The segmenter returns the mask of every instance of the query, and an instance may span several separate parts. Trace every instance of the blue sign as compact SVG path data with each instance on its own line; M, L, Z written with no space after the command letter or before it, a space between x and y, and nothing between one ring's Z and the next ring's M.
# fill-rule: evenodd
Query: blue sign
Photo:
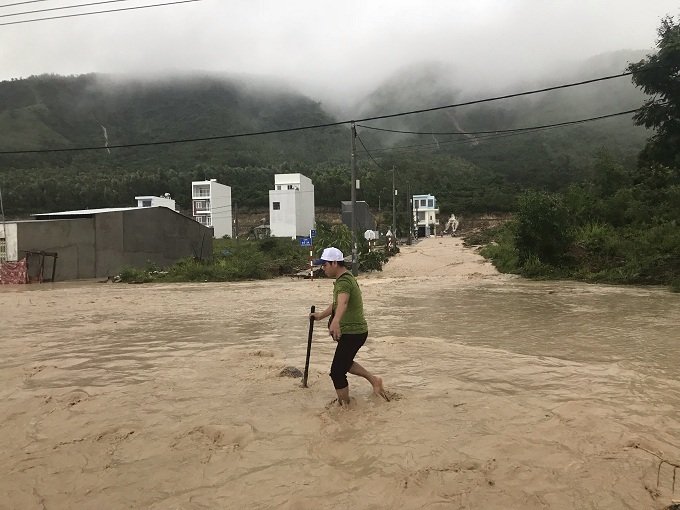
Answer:
M311 247L312 245L312 241L311 237L304 237L300 238L300 246L305 247Z
M310 230L310 237L316 237L317 233L315 229L311 229L313 230Z

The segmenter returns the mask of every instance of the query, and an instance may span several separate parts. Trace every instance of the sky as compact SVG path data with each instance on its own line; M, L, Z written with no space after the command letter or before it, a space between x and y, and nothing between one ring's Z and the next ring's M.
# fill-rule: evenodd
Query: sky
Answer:
M96 10L115 9L161 3L173 0L120 0L90 7L12 16L21 12L88 3L93 0L40 0L13 5L21 0L0 0L0 81L48 72L65 75L94 72L154 75L202 71L221 72L281 78L304 93L323 101L356 100L399 70L424 61L444 63L480 83L539 76L562 62L577 62L602 53L625 49L654 49L661 18L666 15L680 16L678 0L333 0L206 0L169 6L11 25L3 23Z

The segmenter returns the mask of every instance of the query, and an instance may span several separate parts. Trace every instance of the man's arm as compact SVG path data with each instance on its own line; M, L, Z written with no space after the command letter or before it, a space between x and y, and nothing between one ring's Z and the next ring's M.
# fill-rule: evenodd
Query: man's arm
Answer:
M334 317L329 328L329 332L334 340L338 341L341 335L340 326L340 322L344 314L347 309L350 295L347 293L338 293L337 298L337 303Z
M315 312L312 314L310 314L310 317L315 318L313 319L317 321L322 319L331 315L332 311L332 304L331 304L322 312Z

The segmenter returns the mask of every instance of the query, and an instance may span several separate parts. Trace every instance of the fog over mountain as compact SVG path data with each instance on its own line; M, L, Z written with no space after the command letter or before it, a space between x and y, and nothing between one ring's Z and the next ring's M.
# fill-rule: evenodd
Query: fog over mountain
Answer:
M105 6L71 9L65 7L82 3L65 0L45 0L0 6L0 23L19 23L1 26L0 35L0 80L39 74L123 73L144 75L211 72L271 77L284 81L336 111L346 110L402 70L423 62L437 62L451 70L458 89L481 92L538 80L546 76L560 77L560 70L597 55L619 50L653 48L661 17L679 12L676 0L600 0L593 2L562 0L432 0L422 3L403 0L382 0L337 2L304 0L236 0L227 2L210 0L160 7L27 23L20 22L53 16L64 16L108 9L129 8L151 4L148 0L129 0ZM52 8L50 12L29 12Z

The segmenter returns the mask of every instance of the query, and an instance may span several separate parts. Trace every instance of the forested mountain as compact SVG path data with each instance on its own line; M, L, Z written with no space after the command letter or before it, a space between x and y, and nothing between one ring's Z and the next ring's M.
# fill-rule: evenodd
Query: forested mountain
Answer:
M418 136L364 130L363 137L369 147L402 146L430 144L431 148L418 150L419 156L426 152L456 156L484 169L495 171L515 182L523 184L531 183L556 189L589 171L594 153L603 148L632 165L649 134L645 129L634 125L630 115L571 126L537 131L533 133L470 136L426 134ZM472 132L524 128L585 119L629 110L641 106L645 96L632 84L630 76L533 95L365 123L374 127L423 132ZM593 58L583 63L562 68L539 82L528 82L511 87L486 85L483 91L465 89L458 84L452 70L444 69L438 64L410 68L394 76L363 101L360 107L362 118L399 110L400 104L409 109L418 109L433 105L453 104L528 90L532 90L622 73L628 63L644 58L645 52L622 51ZM460 82L469 81L469 77L461 77ZM403 151L398 158L412 152Z
M235 77L203 75L149 79L93 74L69 77L45 75L0 83L0 151L34 150L112 145L216 136L333 122L337 119L326 112L321 104L279 83ZM134 195L170 192L184 208L188 205L190 180L213 178L232 186L234 200L242 206L266 206L274 172L303 172L315 181L318 205L335 206L349 195L350 133L347 125L327 128L253 137L106 150L0 155L0 179L7 216L16 217L35 212L76 208L132 205ZM446 211L511 210L517 190L529 187L558 190L589 173L594 154L604 149L625 164L632 164L649 133L634 125L629 115L598 122L514 136L493 137L478 140L460 135L409 135L378 132L359 127L359 136L380 167L358 146L362 188L358 196L374 207L391 198L391 166L397 167L397 186L403 191L408 180L414 193L434 192ZM643 97L626 77L584 87L364 124L416 131L491 131L573 120L634 108L642 104ZM423 65L392 77L354 108L354 119L474 99L486 93L456 85L456 80L443 66ZM543 83L523 83L522 90L622 72L627 62L641 59L642 53L624 52L597 58L548 77Z

